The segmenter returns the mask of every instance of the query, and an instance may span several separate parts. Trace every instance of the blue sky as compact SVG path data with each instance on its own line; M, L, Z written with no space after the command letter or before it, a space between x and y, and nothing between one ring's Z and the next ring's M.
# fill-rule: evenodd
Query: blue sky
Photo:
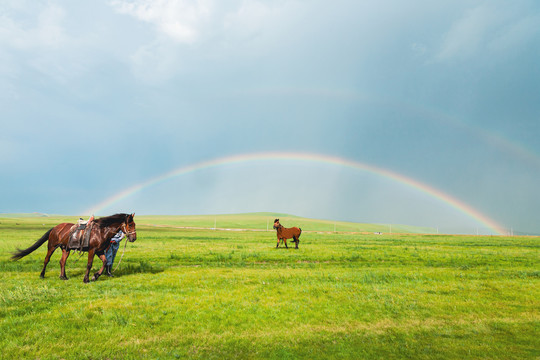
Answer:
M7 1L0 2L0 213L27 212L78 215L130 187L182 167L221 157L263 152L312 153L338 157L386 169L438 189L515 232L540 233L540 140L540 4L536 1L226 1L139 0L135 1ZM277 160L226 165L191 173L151 186L103 211L102 216L117 211L144 214L206 214L254 211L276 211L317 218L440 227L441 231L468 231L483 225L422 192L375 174L323 164Z

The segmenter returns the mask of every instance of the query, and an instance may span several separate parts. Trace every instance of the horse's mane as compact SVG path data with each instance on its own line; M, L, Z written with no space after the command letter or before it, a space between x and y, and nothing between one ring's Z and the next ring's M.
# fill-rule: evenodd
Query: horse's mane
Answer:
M121 223L125 222L128 217L131 215L123 213L118 213L116 214L99 218L95 220L94 221L101 227L107 227L112 225Z

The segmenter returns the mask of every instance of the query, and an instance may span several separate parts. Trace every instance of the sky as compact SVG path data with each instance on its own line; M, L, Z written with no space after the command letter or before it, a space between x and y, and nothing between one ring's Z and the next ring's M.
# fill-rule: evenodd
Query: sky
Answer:
M1 0L0 9L0 213L34 213L105 216L116 212L143 214L220 214L265 211L324 219L434 227L443 232L491 233L490 223L515 233L540 234L540 37L540 4L537 0L367 1L142 0L50 1ZM482 219L427 191L428 187L482 215ZM169 178L163 175L192 167ZM343 166L344 161L360 166ZM321 161L330 157L341 161Z

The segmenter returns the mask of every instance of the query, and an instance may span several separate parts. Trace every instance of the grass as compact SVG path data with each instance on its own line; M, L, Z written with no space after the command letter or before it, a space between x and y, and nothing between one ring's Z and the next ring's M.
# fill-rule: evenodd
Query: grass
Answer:
M0 348L0 358L49 359L218 359L229 358L252 359L535 359L539 357L540 242L538 237L508 237L387 234L382 235L316 231L311 232L307 221L299 249L275 249L276 239L273 231L234 231L177 228L189 225L184 218L142 217L137 219L138 241L129 244L114 278L101 277L96 283L82 284L87 256L71 255L67 265L68 281L59 280L59 253L54 254L44 279L39 278L46 245L16 263L8 259L15 247L28 247L52 226L66 220L57 218L0 218ZM265 215L240 215L227 221L246 227L254 222L250 216L262 217L265 230ZM284 224L291 226L305 220L292 218ZM208 217L198 219L213 224L215 219Z

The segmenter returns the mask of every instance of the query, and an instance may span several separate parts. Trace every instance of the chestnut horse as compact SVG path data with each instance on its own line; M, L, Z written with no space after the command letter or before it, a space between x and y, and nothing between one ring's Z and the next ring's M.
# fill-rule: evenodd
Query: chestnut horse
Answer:
M92 281L97 280L103 273L106 263L105 251L109 247L111 238L120 230L124 232L130 242L136 241L136 226L133 220L135 214L117 214L93 220L93 224L90 236L88 247L83 248L83 252L88 252L88 259L86 271L83 282L89 283L89 273L92 267L94 256L96 255L102 260L103 265L99 271L94 274ZM61 271L60 278L64 280L68 279L66 274L65 267L66 262L71 250L78 250L68 248L68 244L72 227L75 225L71 223L61 223L48 231L30 247L23 250L19 249L12 255L12 260L18 260L36 250L44 243L48 240L48 250L45 257L43 269L40 275L41 279L45 277L45 271L51 256L59 246L62 250L62 256L60 260Z
M276 248L279 248L280 240L284 240L283 241L287 249L288 248L287 243L287 239L292 238L296 245L295 249L298 249L299 239L302 231L301 228L294 227L290 228L285 228L279 223L279 219L275 219L273 228L277 230L277 243Z

